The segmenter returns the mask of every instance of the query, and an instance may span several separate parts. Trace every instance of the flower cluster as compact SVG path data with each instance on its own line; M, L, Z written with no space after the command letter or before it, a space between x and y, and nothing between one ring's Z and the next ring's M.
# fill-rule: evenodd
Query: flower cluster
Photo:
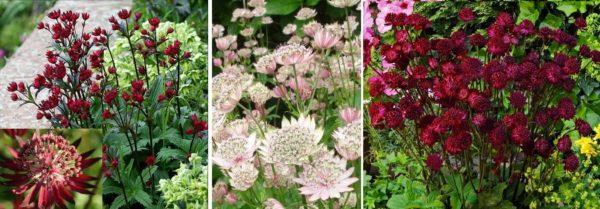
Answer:
M231 20L241 28L239 34L225 34L225 26L214 24L213 33L216 51L213 62L217 73L213 78L211 98L213 161L225 176L213 189L213 205L241 204L271 208L301 207L309 208L319 204L332 205L336 207L356 207L359 175L357 166L360 161L361 151L362 118L357 102L360 95L360 47L357 17L349 15L341 22L323 24L315 20L319 11L309 7L301 8L294 15L297 21L284 26L281 31L289 39L283 43L275 43L278 47L271 49L263 31L271 29L270 25L273 21L266 13L266 1L251 0L241 9L234 9ZM356 5L358 1L328 1L330 5L347 11ZM278 194L282 189L291 195L291 199ZM325 132L326 126L333 130L329 137ZM255 190L268 195L256 195Z
M546 27L537 28L527 19L517 23L509 13L500 12L493 23L484 30L474 32L466 31L464 26L478 17L471 8L463 8L459 13L458 18L463 26L447 37L434 36L429 29L432 22L419 14L397 9L405 1L381 2L375 7L366 2L367 18L364 51L364 63L374 73L368 80L368 92L372 98L368 109L371 125L376 128L397 133L410 146L413 159L424 159L424 163L430 170L426 178L437 179L435 175L441 171L459 173L467 178L479 181L478 192L494 184L481 181L506 181L518 185L525 169L536 166L541 162L552 162L560 160L550 158L554 153L560 157L565 170L573 172L579 168L579 158L573 152L570 140L563 129L565 121L575 121L577 130L582 136L591 133L589 124L576 118L576 102L567 94L572 91L581 68L581 59L586 53L586 47L582 46L580 51L572 50L578 44L575 36L563 30Z

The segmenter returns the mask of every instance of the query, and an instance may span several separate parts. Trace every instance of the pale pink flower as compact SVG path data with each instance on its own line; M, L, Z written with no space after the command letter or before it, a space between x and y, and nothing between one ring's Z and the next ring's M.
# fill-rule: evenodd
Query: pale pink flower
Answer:
M352 176L354 168L346 169L346 161L340 158L335 156L331 153L325 153L321 156L316 156L316 158L312 165L304 165L304 169L294 181L301 184L300 193L307 196L309 201L326 200L334 198L340 198L343 192L353 191L352 185L360 179Z
M268 54L259 58L257 62L253 65L255 66L257 72L267 74L274 74L274 73L277 68L277 64L274 59L274 57L272 54Z
M265 206L264 209L285 209L285 208L280 202L273 198L269 198L262 204Z
M220 58L217 58L213 59L213 65L217 67L221 67L222 65L222 60Z
M314 55L312 50L300 44L294 43L282 46L277 49L274 54L274 58L277 63L281 65L292 65L304 63L308 62L312 60Z
M274 97L279 98L286 98L287 96L287 90L284 86L278 85L280 86L277 86L273 89Z
M215 39L216 46L219 50L223 51L228 49L237 39L237 36L229 35L227 35L227 36Z
M214 186L213 184L212 195L213 200L217 201L221 201L229 192L226 183L222 181L218 181Z
M214 153L212 157L214 163L219 166L223 169L229 169L235 166L238 166L249 161L254 158L254 153L258 147L258 143L259 143L254 134L252 134L248 137L240 136L233 136L216 144Z
M281 128L272 130L266 134L266 138L259 147L260 153L267 163L279 163L289 165L302 165L309 162L310 157L316 150L317 146L323 135L323 129L316 127L315 120L310 117L300 115L298 119L283 119Z
M241 191L245 191L253 185L257 178L259 172L253 164L249 162L246 162L242 164L234 167L229 170L228 174L230 178L230 185L236 190Z
M228 204L236 204L236 203L238 199L236 194L232 192L228 193L225 197L225 199Z
M333 33L326 29L321 29L315 33L314 36L314 43L317 48L324 49L328 49L334 46L340 41L341 37Z
M350 161L358 159L361 155L361 138L362 128L360 120L356 120L352 122L336 129L333 134L333 138L335 139L335 148L340 155L345 159Z
M312 92L312 89L309 83L301 76L297 76L296 79L292 78L288 80L287 85L296 93L300 94L301 98L301 99L305 100L309 98Z
M343 121L347 124L351 123L361 118L361 113L359 109L351 107L348 107L340 110L340 115Z
M296 15L296 19L301 20L306 20L315 17L317 13L315 9L307 8L301 8Z
M294 165L287 165L279 163L263 163L262 166L264 169L265 185L266 187L285 188L290 186L294 184L293 179L296 174L296 169Z
M322 24L321 24L316 21L311 21L303 26L303 31L307 36L312 37L313 37L316 32L323 28Z

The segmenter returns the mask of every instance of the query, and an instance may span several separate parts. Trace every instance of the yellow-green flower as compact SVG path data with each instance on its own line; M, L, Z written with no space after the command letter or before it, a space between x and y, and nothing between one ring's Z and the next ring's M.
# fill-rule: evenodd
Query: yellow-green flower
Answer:
M596 141L589 137L581 137L579 140L575 141L575 144L579 146L580 146L580 153L585 154L588 159L592 157L597 155L597 150L596 152L595 148L597 145Z

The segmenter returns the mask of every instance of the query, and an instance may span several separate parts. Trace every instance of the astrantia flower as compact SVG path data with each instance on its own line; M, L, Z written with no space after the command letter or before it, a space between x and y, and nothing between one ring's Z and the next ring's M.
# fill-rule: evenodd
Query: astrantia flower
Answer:
M359 158L362 152L360 148L361 142L361 136L362 130L361 121L355 119L355 121L346 125L335 130L332 137L336 140L335 144L335 148L342 157L347 160L355 160Z
M359 180L357 177L351 177L354 170L354 168L346 169L346 161L340 158L335 156L331 153L321 153L321 156L316 156L315 162L310 165L305 165L303 170L295 181L301 185L300 189L300 193L307 196L309 201L326 200L333 198L340 198L342 193L346 192L353 191L351 185Z
M255 104L260 105L264 105L266 101L272 97L272 91L266 87L266 86L261 83L255 83L248 88L247 91L250 97L250 98Z
M240 136L234 136L227 139L216 144L215 150L212 157L214 163L219 166L223 169L229 169L235 166L237 166L250 161L253 159L254 153L258 147L258 142L254 134L253 134L248 137Z
M465 22L469 22L475 19L475 15L472 9L470 8L462 8L459 12L459 19Z
M264 170L265 184L266 187L282 188L286 188L293 184L294 184L293 179L296 174L296 169L294 165L288 165L277 163L273 164L269 163L263 163L262 166Z
M590 125L586 121L579 119L578 118L575 122L576 127L581 136L590 136L592 133L592 129Z
M323 49L328 49L336 45L340 40L341 36L337 35L336 34L331 32L327 29L324 28L319 30L314 34L314 43L316 48Z
M271 131L266 134L266 138L259 148L262 156L268 163L276 163L300 165L307 163L309 161L309 157L316 152L317 146L323 135L323 130L316 127L314 119L303 115L302 115L297 119L284 119L282 122L282 127Z
M563 162L564 162L564 166L565 170L572 172L578 169L579 165L579 160L577 156L573 153L569 153L571 154L567 154Z
M462 133L453 134L447 138L444 144L444 150L449 153L449 154L454 155L458 154L469 148L470 148L472 141L471 135L467 133L464 132Z
M249 162L247 162L234 167L229 170L228 174L230 178L230 184L235 190L244 191L251 187L257 179L259 171L255 168L253 164Z
M291 44L285 45L278 48L274 53L274 58L277 63L281 65L293 65L298 64L305 63L311 60L314 55L312 50L302 45L293 43Z
M269 198L263 203L264 207L264 209L285 209L285 208L280 202L273 198Z
M301 8L296 15L296 19L301 20L306 20L315 17L317 13L316 14L316 10L309 8Z
M437 153L433 153L435 154L430 154L427 158L425 162L428 168L436 172L439 172L443 162L439 154Z
M534 146L537 153L541 156L546 159L552 154L552 149L553 151L552 145L548 140L542 139L538 139L537 141L536 139Z
M12 152L14 159L2 162L0 166L13 171L13 174L6 173L0 174L4 178L10 180L7 182L2 182L6 185L15 186L12 192L22 200L20 207L27 208L51 208L55 206L65 208L65 201L74 202L72 191L87 194L93 193L86 189L94 187L86 182L95 179L83 173L83 170L87 168L99 160L99 158L89 158L93 151L87 152L83 154L78 153L77 148L79 141L77 141L71 145L64 137L51 134L47 134L41 135L35 134L32 138L21 146L19 150Z
M277 68L277 63L276 63L272 54L268 54L259 58L257 62L254 65L256 69L257 72L267 74L274 74L274 73Z
M335 7L342 8L351 7L361 1L359 0L328 0L328 3L333 6Z
M563 153L567 153L571 151L572 142L571 141L568 135L566 135L564 136L558 140L557 147L558 150Z

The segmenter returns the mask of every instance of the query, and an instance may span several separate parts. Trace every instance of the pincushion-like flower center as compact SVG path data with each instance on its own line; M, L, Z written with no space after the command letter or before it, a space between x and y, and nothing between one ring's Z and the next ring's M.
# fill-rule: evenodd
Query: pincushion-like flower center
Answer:
M20 154L20 162L24 167L32 181L44 184L62 184L70 178L78 175L81 171L80 163L81 157L77 152L76 148L68 143L64 138L52 135L44 135L44 136L32 138L24 147L24 148Z
M269 140L270 150L270 157L273 161L286 164L301 164L307 161L309 156L314 148L313 144L314 136L308 128L300 126L290 126L285 128L276 130L274 133L270 134Z

